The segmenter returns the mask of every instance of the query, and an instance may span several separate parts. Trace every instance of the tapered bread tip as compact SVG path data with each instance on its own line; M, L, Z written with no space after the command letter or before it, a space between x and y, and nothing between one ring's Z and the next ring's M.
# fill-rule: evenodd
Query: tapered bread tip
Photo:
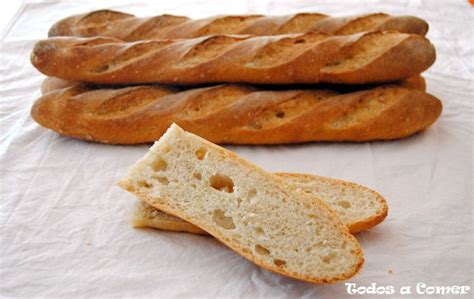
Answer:
M418 58L420 61L425 60L426 62L423 67L420 67L420 71L417 73L420 73L426 70L434 64L436 60L436 50L433 44L426 37L420 36L415 34L411 36L418 38L418 44L413 45L413 51L417 51L418 49L417 55L418 53Z
M428 23L424 20L420 18L413 16L398 16L390 18L382 27L381 30L385 30L389 29L412 34L422 35L422 36L426 35L429 29Z
M79 28L85 24L86 31L82 32L81 36L92 36L95 32L90 28L92 25L99 26L106 24L108 22L125 18L133 17L133 15L116 11L105 9L82 14L73 15L60 20L53 24L53 25L48 32L48 37L61 36L74 36L75 34L74 29ZM83 34L88 33L90 34Z
M30 57L30 61L35 68L44 74L48 75L52 68L53 69L58 68L55 57L57 53L58 48L64 47L66 41L66 37L55 37L51 38L38 41L34 46ZM66 66L61 66L62 68Z
M74 17L69 17L64 19L60 20L53 24L53 26L49 29L48 33L48 37L63 36L69 36L73 35L72 31L69 29L71 29L75 19Z
M36 42L31 53L30 57L30 61L34 67L41 71L42 73L43 65L48 63L49 50L54 44L47 40L41 40L37 42Z

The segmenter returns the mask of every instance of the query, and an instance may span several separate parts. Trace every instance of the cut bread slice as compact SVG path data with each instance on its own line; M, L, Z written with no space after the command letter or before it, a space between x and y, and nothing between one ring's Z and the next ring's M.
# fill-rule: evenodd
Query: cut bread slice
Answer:
M281 177L298 188L305 192L321 199L326 202L339 218L348 228L351 233L356 233L370 228L378 224L384 220L387 215L388 209L385 199L378 193L368 188L351 182L330 178L313 175L290 173L276 173ZM165 213L141 201L138 200L132 213L131 223L133 227L151 227L164 230L193 233L198 234L207 234L204 230L182 219Z
M266 172L260 168L240 158L236 154L185 131L173 124L158 142L154 144L148 153L131 168L127 176L117 184L123 188L133 193L141 200L165 212L183 219L199 227L239 254L258 265L278 273L306 281L318 283L332 282L349 278L357 273L364 261L362 251L357 241L327 205L319 199L303 192L277 175Z

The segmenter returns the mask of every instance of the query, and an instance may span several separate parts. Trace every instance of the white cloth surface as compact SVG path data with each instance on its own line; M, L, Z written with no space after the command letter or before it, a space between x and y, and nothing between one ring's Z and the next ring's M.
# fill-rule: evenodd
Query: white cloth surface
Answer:
M424 133L400 141L361 143L316 143L287 146L233 146L229 148L267 170L311 173L349 180L372 187L387 198L390 216L380 226L356 235L364 250L366 261L360 273L348 281L367 286L371 284L401 286L424 282L431 285L470 285L472 294L473 211L472 207L473 131L474 9L465 1L402 0L398 1L246 1L158 1L145 3L121 0L80 2L41 1L26 3L18 13L1 40L0 117L0 297L20 296L103 297L269 297L348 298L344 282L328 285L315 285L290 279L259 268L211 238L149 229L132 229L128 223L135 198L114 185L131 165L147 151L148 146L115 146L89 143L60 136L37 125L29 115L30 106L40 94L39 87L44 77L29 64L29 54L36 40L46 37L49 27L57 20L69 15L107 7L143 16L167 13L202 17L215 14L237 14L248 13L285 14L300 11L314 11L337 15L384 11L396 14L410 14L425 18L430 24L429 37L437 50L437 61L425 74L429 92L443 101L444 109L441 118Z

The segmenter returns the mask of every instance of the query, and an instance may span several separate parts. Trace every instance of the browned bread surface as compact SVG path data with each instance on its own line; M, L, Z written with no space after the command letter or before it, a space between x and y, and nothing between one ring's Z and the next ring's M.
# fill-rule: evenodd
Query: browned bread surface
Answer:
M342 94L334 90L324 89L266 90L244 85L220 85L183 91L161 86L141 86L112 89L98 89L82 86L75 86L49 92L37 100L32 108L31 113L34 120L43 126L67 136L99 142L118 144L131 144L152 142L158 139L173 122L194 133L216 143L239 144L276 144L318 141L364 141L402 138L425 129L439 117L442 109L441 101L424 92L396 86L386 86Z
M90 38L62 37L39 41L34 47L31 57L32 64L42 73L63 79L106 84L136 84L140 83L187 84L219 83L224 82L266 84L298 84L325 83L362 84L402 80L421 73L435 62L435 51L433 45L423 36L392 32L372 32L341 36L330 36L318 33L311 33L295 35L263 36L256 37L220 35L181 40L155 40L130 43L111 38L98 37Z
M274 16L252 15L233 15L215 16L203 19L192 19L181 16L175 16L166 14L158 16L143 18L138 18L133 15L109 10L100 10L83 14L70 16L55 23L49 31L49 36L74 36L83 37L104 36L117 38L126 41L134 41L148 39L162 39L193 38L206 35L224 34L276 35L292 33L321 32L335 35L350 34L366 31L395 30L406 33L425 35L428 30L428 25L424 20L411 16L392 16L387 14L379 13L342 17L332 17L317 13L301 13L290 15Z

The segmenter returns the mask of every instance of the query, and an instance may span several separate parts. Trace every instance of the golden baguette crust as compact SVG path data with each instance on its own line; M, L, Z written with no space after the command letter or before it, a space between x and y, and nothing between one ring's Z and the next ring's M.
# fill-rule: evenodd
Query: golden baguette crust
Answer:
M117 144L132 144L152 142L160 138L173 122L194 133L216 143L233 144L278 144L317 141L363 141L393 139L405 137L425 129L439 117L442 109L441 101L424 92L395 86L387 86L343 94L328 89L292 90L281 90L275 91L240 85L220 85L183 91L161 86L146 86L126 87L115 89L97 89L81 86L75 86L49 92L44 95L35 102L31 110L32 118L41 125L67 136L98 142Z
M58 37L37 42L31 55L31 62L38 70L47 75L64 79L103 84L128 84L149 83L172 84L196 84L230 82L262 84L299 84L322 83L361 84L402 80L421 73L435 62L435 51L433 46L425 37L395 32L372 32L341 36L330 36L318 33L311 33L295 35L263 36L258 37L219 35L183 40L155 40L130 43L111 38L98 37L92 38Z
M208 152L212 152L222 157L236 165L246 172L251 173L269 182L279 191L287 192L287 194L295 194L308 210L312 206L320 210L321 214L330 222L335 234L346 240L346 242L351 243L351 254L356 258L348 271L337 275L316 277L307 275L300 272L289 271L284 267L280 267L266 262L241 246L234 240L225 235L213 225L209 225L204 219L197 218L190 214L186 209L174 204L174 200L170 199L166 200L153 196L149 189L140 187L138 181L141 175L137 173L141 171L147 159L147 155L136 163L129 171L128 175L117 183L118 186L134 194L136 197L162 211L180 218L197 226L204 230L231 249L259 266L276 273L313 283L330 283L350 278L356 274L361 268L364 262L364 258L362 250L356 238L350 234L348 230L327 205L318 198L310 196L290 185L285 184L284 180L273 174L267 172L255 165L243 159L234 153L191 133L184 131L174 123L167 131L167 133L151 148L150 152L155 150L155 155L165 152L173 152L167 150L169 141L177 137L180 143L185 139L187 140L183 142L191 142L205 146Z
M151 39L162 39L193 38L206 35L223 34L276 35L295 33L318 32L336 35L351 34L366 31L396 30L405 33L425 35L428 30L428 24L422 19L411 16L392 16L387 14L379 13L342 17L332 17L317 13L301 13L290 15L275 16L253 15L234 15L214 16L202 19L192 19L182 16L165 15L143 18L139 18L130 14L109 10L99 10L83 14L70 16L55 23L49 30L49 36L73 36L84 37L103 36L116 38L126 41L133 41Z
M371 228L382 222L386 217L388 213L388 207L384 198L375 191L361 185L346 181L325 177L307 174L287 173L275 173L283 178L292 178L298 181L305 181L309 184L314 183L335 186L335 190L340 189L341 191L335 195L341 198L345 198L345 193L355 190L368 194L381 207L375 213L364 219L354 222L342 221L348 228L350 233L354 234ZM163 230L194 233L195 234L208 234L198 227L179 218L165 213L143 202L138 201L132 214L132 225L135 227L151 227ZM318 191L311 185L304 188L305 192L318 195ZM330 202L323 195L319 195L320 199L326 202L331 207L333 207ZM338 217L342 220L337 210L333 210Z

